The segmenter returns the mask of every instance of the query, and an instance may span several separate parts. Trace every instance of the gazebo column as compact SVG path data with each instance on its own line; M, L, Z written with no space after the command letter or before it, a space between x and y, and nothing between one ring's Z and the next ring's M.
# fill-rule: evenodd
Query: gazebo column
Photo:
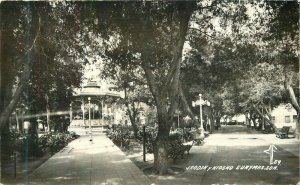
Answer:
M83 120L82 118L83 122L83 125L81 125L85 127L85 108L84 97L82 100L82 108Z
M102 99L101 108L101 118L103 123L103 111L104 105L103 107L104 103L103 105L104 101Z

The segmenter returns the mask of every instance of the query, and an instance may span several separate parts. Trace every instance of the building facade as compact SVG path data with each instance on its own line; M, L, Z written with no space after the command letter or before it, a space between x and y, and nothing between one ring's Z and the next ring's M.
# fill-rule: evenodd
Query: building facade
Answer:
M271 112L272 118L273 123L277 126L276 127L280 128L284 126L292 126L292 128L294 128L296 127L297 117L297 113L295 109L293 108L291 104L281 104L277 107Z

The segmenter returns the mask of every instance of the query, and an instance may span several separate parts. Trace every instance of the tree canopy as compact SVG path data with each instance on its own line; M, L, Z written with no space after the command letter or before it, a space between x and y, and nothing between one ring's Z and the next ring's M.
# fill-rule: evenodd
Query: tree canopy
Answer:
M67 108L73 87L79 87L81 80L81 68L87 63L102 60L104 68L104 76L114 79L117 87L127 91L125 102L129 107L130 102L144 102L154 104L157 110L158 132L154 145L154 164L160 174L166 173L168 168L167 157L168 137L175 111L182 107L195 120L189 104L200 93L213 104L211 108L215 119L219 119L223 115L231 115L254 111L263 116L257 106L263 106L268 110L282 102L291 102L299 114L299 80L298 49L299 32L298 27L299 7L296 2L225 2L215 1L133 2L124 1L118 2L23 2L14 3L8 2L1 3L1 114L0 126L4 126L20 99L30 105L32 113L37 112L45 105L45 94L52 99L51 107L57 110ZM128 86L133 81L137 90Z

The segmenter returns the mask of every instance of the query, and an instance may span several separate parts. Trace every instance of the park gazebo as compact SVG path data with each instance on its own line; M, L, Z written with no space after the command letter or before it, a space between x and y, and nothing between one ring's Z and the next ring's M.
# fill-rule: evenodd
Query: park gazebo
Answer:
M118 99L122 98L121 92L116 92L106 89L102 88L96 81L89 81L80 91L78 94L74 95L73 101L70 105L70 127L101 127L122 122L124 118L122 114L123 106L116 103Z

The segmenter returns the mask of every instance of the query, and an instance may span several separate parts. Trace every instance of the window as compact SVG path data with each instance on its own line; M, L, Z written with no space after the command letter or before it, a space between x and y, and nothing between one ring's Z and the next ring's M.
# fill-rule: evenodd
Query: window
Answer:
M297 122L297 115L293 115L293 122Z
M275 122L275 116L272 116L272 121Z
M291 122L290 117L291 116L285 116L285 123L290 123Z

